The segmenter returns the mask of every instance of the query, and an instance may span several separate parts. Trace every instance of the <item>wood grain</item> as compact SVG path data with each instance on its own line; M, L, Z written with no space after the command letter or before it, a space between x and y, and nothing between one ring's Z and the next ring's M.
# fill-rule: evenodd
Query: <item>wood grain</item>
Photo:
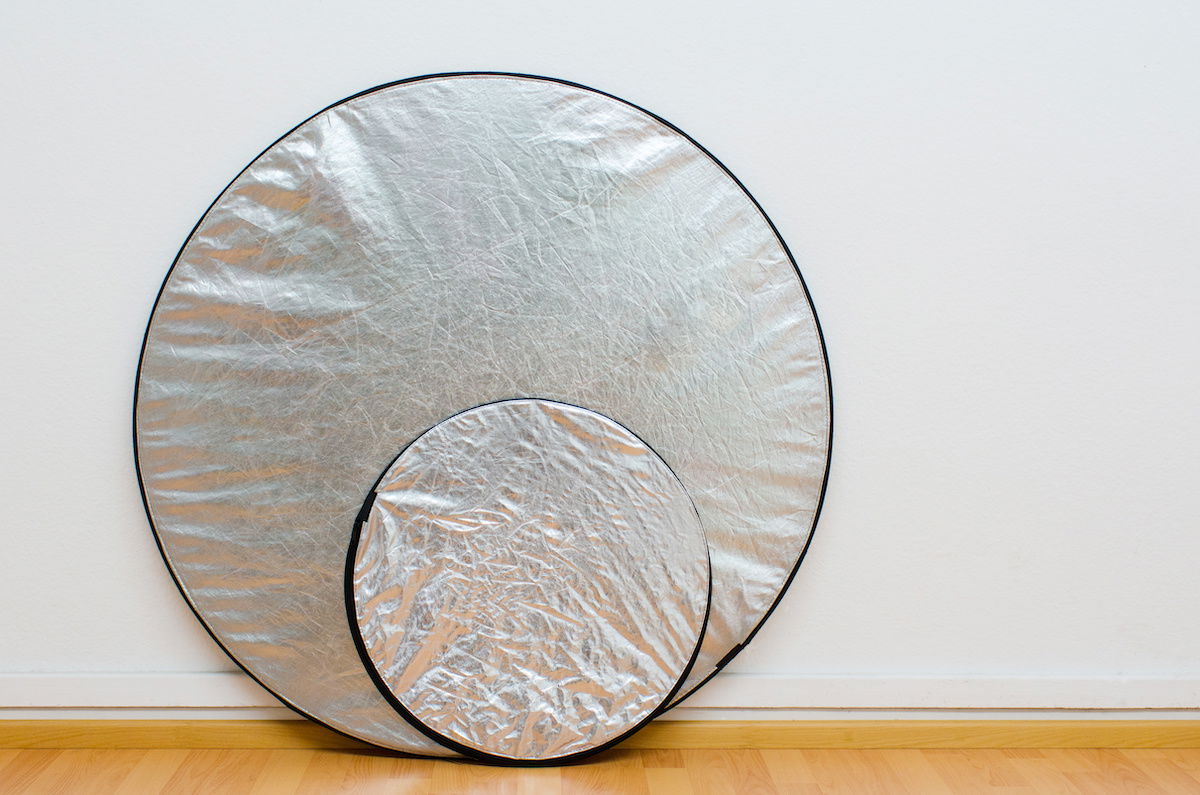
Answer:
M199 749L185 750L28 749L0 752L0 793L213 793L276 793L280 794L355 792L542 795L597 793L820 795L886 793L890 795L936 795L940 793L1067 793L1141 793L1200 794L1200 780L1190 772L1200 767L1200 749L1122 750L1073 749L1010 751L987 749L868 750L852 749L722 749L673 751L615 749L583 764L557 768L500 768L455 761L417 759L354 749L326 750Z
M190 752L182 749L158 749L142 751L137 763L114 791L120 795L140 795L138 793L161 792L180 769ZM101 753L116 753L112 751L105 751Z
M622 749L868 749L1073 748L1200 748L1200 721L1021 720L969 721L863 721L656 721L623 744ZM46 720L40 721L0 721L0 748L55 749L369 749L366 745L304 720L204 721Z

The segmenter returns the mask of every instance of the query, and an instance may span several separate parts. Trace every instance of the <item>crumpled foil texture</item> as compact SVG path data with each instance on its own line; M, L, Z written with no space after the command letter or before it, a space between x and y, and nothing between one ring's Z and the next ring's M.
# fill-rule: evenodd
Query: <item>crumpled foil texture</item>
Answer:
M617 739L650 718L681 681L700 640L709 598L708 547L693 504L667 465L628 430L586 409L536 399L487 404L447 419L415 440L386 472L352 551L352 599L363 648L382 683L406 712L439 737L490 756L519 760L553 760L591 751Z
M812 530L827 462L830 408L824 357L813 312L792 261L762 212L726 171L689 139L648 113L601 93L545 79L470 75L418 79L362 94L312 117L263 153L222 193L191 235L168 276L147 331L135 417L139 471L151 519L168 563L190 603L229 653L274 692L305 713L357 738L404 751L447 753L402 720L370 681L355 648L344 609L343 574L351 528L369 489L389 462L419 434L456 412L491 401L531 396L580 405L610 417L645 440L677 474L695 504L710 544L713 606L699 658L680 696L698 683L754 630L782 592Z

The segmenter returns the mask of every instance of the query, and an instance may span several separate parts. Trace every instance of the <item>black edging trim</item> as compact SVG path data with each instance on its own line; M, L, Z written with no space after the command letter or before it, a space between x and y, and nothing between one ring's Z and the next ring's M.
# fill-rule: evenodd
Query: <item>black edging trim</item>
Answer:
M351 635L364 667L382 695L404 719L425 735L446 747L479 761L496 765L518 767L541 767L574 764L619 744L669 709L671 701L687 679L699 655L706 632L711 611L712 581L711 555L701 519L689 492L670 466L654 448L637 434L613 418L582 406L552 399L524 396L487 402L454 413L418 434L386 465L371 488L355 522L347 554L344 581L344 601ZM665 467L681 488L691 507L705 541L705 555L707 567L707 592L704 614L694 648L677 681L659 704L641 721L616 737L593 748L567 755L545 759L520 759L493 754L462 744L435 731L407 708L383 679L370 657L358 622L356 597L353 586L353 572L363 526L367 522L382 480L408 449L432 429L465 413L486 406L525 400L532 400L571 407L596 414L613 423L642 443Z
M810 547L825 500L832 456L834 404L830 366L823 330L807 285L793 255L773 222L758 201L724 163L688 134L662 117L640 106L609 93L570 81L545 76L514 72L462 71L427 74L385 83L359 92L329 105L300 122L280 136L248 163L213 200L185 238L159 288L143 336L136 372L132 417L134 464L143 505L157 547L174 582L195 616L214 641L242 671L293 711L339 734L373 745L379 744L337 729L303 710L269 687L236 658L209 626L192 601L171 563L154 522L143 481L138 445L137 410L142 371L151 327L165 289L186 248L208 215L237 179L271 149L304 125L327 111L365 95L404 84L436 79L459 77L503 77L544 81L568 86L607 97L644 113L681 136L711 159L746 195L766 222L790 261L803 290L813 318L825 371L829 408L828 439L822 484L810 531L796 563L774 601L744 640L733 648L714 668L712 672L666 709L675 706L689 697L718 673L751 641L777 607L794 579ZM442 759L442 757L402 751L413 756Z

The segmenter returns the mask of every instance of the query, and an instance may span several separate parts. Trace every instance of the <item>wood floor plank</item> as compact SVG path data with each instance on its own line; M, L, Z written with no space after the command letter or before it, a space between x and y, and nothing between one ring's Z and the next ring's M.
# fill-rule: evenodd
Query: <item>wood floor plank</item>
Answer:
M0 776L2 776L4 767L16 759L19 758L22 752L20 749L0 749Z
M684 763L689 772L692 789L699 795L773 795L779 791L771 776L760 751L755 749L743 750L713 749L705 751L694 750L682 752Z
M645 768L683 768L685 763L682 751L675 749L645 749L639 751L639 755Z
M516 795L566 795L606 793L637 795L770 795L775 792L790 795L872 795L945 795L952 793L1079 795L1126 793L1200 795L1200 751L1173 749L1033 749L1029 750L881 749L810 749L614 750L569 767L509 768L351 749L319 751L309 749L89 750L26 749L0 753L0 793L172 793L250 793L254 795L294 795L299 793L378 792L414 794L509 793Z
M190 752L178 749L153 749L142 751L139 761L114 790L115 795L142 795L164 791L167 784L179 770Z
M1195 776L1200 776L1200 748L1191 748L1189 749L1171 749L1164 752L1162 756L1172 761L1172 762Z
M430 769L430 791L439 795L476 795L476 793L496 793L500 795L519 795L519 771L505 768L483 765L463 761L441 760L427 760Z
M562 795L562 779L560 771L556 768L548 767L546 768L526 768L518 778L518 795Z
M1093 766L1087 759L1081 749L1069 749L1047 748L1041 750L1042 758L1053 764L1056 769L1066 772L1072 772L1081 773L1093 771Z
M416 763L429 772L428 791L437 795L444 793L502 793L513 795L559 795L562 791L560 768L553 767L538 768L506 767L483 765L465 761L437 760L408 760Z
M1118 749L1080 749L1076 752L1088 763L1101 778L1111 786L1117 787L1117 791L1157 793L1167 792L1163 788Z
M1041 750L1033 748L1007 748L1002 750L1004 756L1011 759L1038 758L1044 758Z
M317 752L310 750L285 749L281 750L265 751L265 764L248 795L293 795L299 788L305 773Z
M1147 788L1136 782L1119 781L1107 778L1102 773L1090 772L1073 772L1065 774L1081 795L1124 795L1129 794L1160 795L1164 791L1157 787Z
M1145 793L1149 795L1161 795L1167 791L1143 771L1136 767L1129 759L1113 749L1047 749L1045 754L1076 788L1086 794L1101 792L1126 793Z
M1200 793L1200 775L1189 772L1169 758L1158 752L1141 749L1130 749L1121 752L1131 766L1144 772L1153 781L1168 792L1193 794Z
M420 760L398 756L387 752L354 750L344 751L321 751L313 753L295 791L299 795L322 795L326 793L404 793L408 795L423 795L430 790L430 768Z
M676 749L649 749L639 751L638 755L641 759L648 788L651 793L678 793L682 795L690 795L694 792L684 760L683 752Z
M93 793L112 793L126 778L147 752L139 750L89 750L65 750L48 765L33 781L29 789L30 792L67 793L86 795Z
M1013 756L1006 751L1005 755L1009 762L1029 785L1034 793L1052 795L1080 795L1080 790L1068 779L1068 773L1078 773L1081 768L1081 762L1066 756L1057 761L1049 759L1044 753L1039 751L1037 755ZM1066 768L1059 766L1064 759L1068 763Z
M7 793L17 793L29 791L38 776L64 752L59 750L29 750L11 761L0 770L0 792Z
M693 795L696 791L692 786L689 774L685 768L661 767L649 767L644 770L645 779L650 793L669 793L681 795Z
M940 749L923 751L923 755L950 787L952 791L963 791L986 790L1032 791L1029 784L1010 760L997 750L987 749L975 750Z
M806 788L814 793L819 787L817 778L805 760L803 755L794 750L772 749L763 749L758 752L763 761L773 784L783 792L802 791Z
M805 750L800 753L812 771L822 792L832 795L847 793L854 795L904 795L909 792L883 759L873 753L854 749L837 749L833 750Z
M953 791L946 782L932 766L921 749L884 749L876 752L868 752L868 759L877 754L890 768L906 791L923 795L953 795Z
M252 789L267 760L265 754L233 750L202 749L190 752L185 758L176 772L163 789L172 793L201 793L208 795L215 793L244 793Z
M633 795L652 795L640 752L617 748L594 757L583 763L559 769L564 795L599 795L603 793L629 793Z

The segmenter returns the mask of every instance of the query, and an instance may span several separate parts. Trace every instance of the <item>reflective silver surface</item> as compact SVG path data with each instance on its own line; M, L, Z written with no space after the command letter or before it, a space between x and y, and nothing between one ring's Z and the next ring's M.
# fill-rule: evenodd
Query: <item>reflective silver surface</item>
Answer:
M190 602L231 655L296 707L350 734L392 748L440 752L396 715L363 670L345 617L342 578L351 526L373 481L405 444L452 413L489 401L532 396L587 406L630 428L664 458L692 496L709 540L713 570L712 613L700 655L684 693L751 632L777 598L808 539L821 491L829 439L829 400L824 361L813 314L792 264L762 213L723 169L688 139L643 111L598 93L548 80L494 76L428 78L376 90L317 114L263 154L219 197L182 250L152 316L139 381L136 440L148 509L168 561Z
M353 554L352 587L355 613L364 649L384 685L409 714L434 733L477 752L512 760L553 760L594 750L626 734L651 716L681 680L700 639L708 601L709 577L708 548L695 509L679 481L657 455L618 423L582 408L538 400L515 400L474 407L439 424L408 446L384 475Z

